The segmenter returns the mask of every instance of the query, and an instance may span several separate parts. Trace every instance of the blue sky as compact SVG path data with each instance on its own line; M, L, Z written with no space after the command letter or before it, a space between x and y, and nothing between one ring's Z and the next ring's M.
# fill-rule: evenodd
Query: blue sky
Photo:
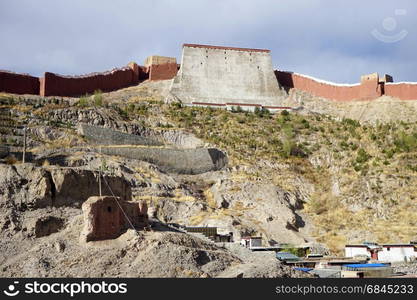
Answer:
M0 0L0 69L29 73L38 76L47 71L70 75L101 71L126 65L130 60L141 64L148 55L156 54L180 58L182 43L195 43L228 46L271 49L274 68L302 73L331 81L351 83L358 82L360 75L375 72L392 74L395 81L417 81L417 2L413 0L386 1L382 0L352 1L326 0L213 0L209 1L187 0L156 0L152 1L132 0L70 0ZM402 37L398 42L386 43L385 37L392 39ZM372 30L378 34L379 39L372 35Z

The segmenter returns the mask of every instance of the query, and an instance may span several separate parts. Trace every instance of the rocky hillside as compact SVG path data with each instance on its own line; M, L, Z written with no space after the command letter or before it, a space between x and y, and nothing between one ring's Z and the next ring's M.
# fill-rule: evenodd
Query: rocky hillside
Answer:
M131 194L134 200L147 200L152 215L157 221L186 225L217 226L222 234L232 232L236 240L245 235L262 235L265 245L278 243L301 244L323 244L335 254L340 253L345 243L368 241L383 242L407 242L416 238L417 218L417 126L412 102L396 105L385 99L369 103L330 104L325 100L292 91L286 101L298 111L273 115L266 111L245 112L239 109L229 111L204 108L183 107L180 103L164 103L168 81L143 83L120 91L77 98L42 98L34 96L1 95L2 108L9 110L16 120L28 126L28 149L32 156L31 163L25 166L19 165L17 152L4 159L0 189L2 222L0 226L3 242L1 259L5 276L23 276L27 273L8 257L15 255L28 260L33 253L33 274L46 274L53 276L96 276L100 268L103 276L201 276L289 276L296 276L280 265L278 274L265 270L255 271L257 258L244 259L229 249L204 244L177 233L142 233L137 237L129 233L108 244L102 241L88 251L76 241L80 223L80 204L91 194L97 193L97 176L99 168L121 193ZM168 151L200 151L212 148L224 154L227 159L206 169L186 167L181 173L165 160L155 160L152 155ZM137 136L152 143L135 143L138 139L122 136L136 145L122 145L138 149L142 156L126 155L126 151L115 151L112 143L92 139L80 129L80 123ZM108 250L96 263L106 267L81 271L81 266L88 252L120 246L120 251ZM151 270L152 262L174 254L169 251L187 252L183 262L166 261L168 268ZM83 181L85 186L79 191L67 188ZM49 248L67 254L52 257ZM179 156L176 161L189 162L188 156ZM14 143L4 135L3 143ZM66 267L61 273L57 268L65 263Z
M0 216L0 237L2 241L0 246L1 276L10 277L235 277L299 277L305 275L280 264L271 253L268 257L258 255L246 249L228 249L208 241L179 232L174 231L156 219L152 220L153 230L136 232L130 229L117 239L85 243L80 240L80 234L84 225L80 204L90 196L99 194L97 172L81 167L63 167L50 165L38 166L28 163L11 165L1 164L0 171L3 175L0 181ZM176 183L160 173L162 181L166 182L167 188L163 189L163 184L157 184L154 175L150 181L147 174L156 174L153 166L142 162L135 163L126 161L121 165L114 161L107 166L113 170L105 174L103 178L108 184L101 187L104 194L114 193L129 200L139 190L148 189L166 193L165 197L174 203L191 200L192 196L180 195L180 186L174 196L168 188ZM124 163L137 167L136 171L128 170ZM140 182L141 186L134 186L135 178ZM94 162L94 158L88 157L86 159Z
M267 113L254 114L239 112L212 111L207 109L185 108L178 114L168 111L174 122L192 130L196 135L222 148L227 149L232 166L245 172L240 171L247 186L251 182L256 182L256 190L265 192L269 190L259 184L271 184L293 195L299 200L295 206L312 221L314 228L310 233L320 242L324 242L334 251L340 251L345 243L360 242L364 240L374 240L380 242L408 242L416 236L416 213L412 208L416 206L417 136L417 122L391 122L375 125L363 124L351 119L336 120L329 116L319 115L282 114L277 116L272 116ZM228 186L240 186L236 180Z

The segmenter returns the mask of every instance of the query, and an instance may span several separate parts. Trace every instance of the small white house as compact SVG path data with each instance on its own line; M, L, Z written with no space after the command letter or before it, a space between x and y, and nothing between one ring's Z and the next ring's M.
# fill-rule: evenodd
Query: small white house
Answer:
M374 243L363 243L365 244L353 245L345 245L345 257L366 256L371 259L386 262L396 262L411 261L417 259L417 244L412 243L408 244L392 244L378 245Z
M247 248L260 247L262 246L262 237L242 237L241 241L241 245Z
M346 245L345 248L345 256L347 257L366 256L372 259L377 260L378 258L378 252L382 250L382 246L375 244L377 243L363 243L365 244Z
M417 259L417 245L411 244L386 244L382 246L382 250L378 254L378 260L382 261L391 262L397 262L412 261Z

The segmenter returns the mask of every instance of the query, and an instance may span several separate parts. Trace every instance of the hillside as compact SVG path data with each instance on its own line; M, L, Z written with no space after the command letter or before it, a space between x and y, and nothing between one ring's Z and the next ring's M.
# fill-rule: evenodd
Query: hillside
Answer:
M250 112L190 107L163 101L170 81L158 81L145 83L114 92L76 98L1 95L2 108L10 110L15 119L28 125L28 149L34 156L32 164L40 178L27 178L16 158L8 157L2 167L7 175L1 182L2 239L11 241L2 246L3 253L17 255L20 251L16 244L32 242L41 247L48 238L55 239L54 235L40 239L27 234L31 221L44 215L53 215L63 219L72 235L76 236L80 210L72 201L50 211L36 205L46 200L45 196L48 192L48 176L52 176L56 199L68 199L68 190L58 188L54 175L70 185L78 181L69 175L67 169L86 178L104 165L106 176L118 178L129 182L134 199L147 201L153 216L160 221L186 225L217 226L222 233L233 232L235 238L245 235L262 235L265 244L286 243L297 245L308 243L325 245L333 254L340 254L346 243L369 241L385 243L408 242L416 238L417 212L413 209L417 203L417 123L412 110L413 102L389 110L390 102L385 99L375 100L365 111L361 108L364 103L337 104L334 108L324 100L292 92L286 101L301 108L296 112L284 112L273 115L263 110ZM158 141L160 146L127 145L150 151L154 148L183 151L205 148L217 149L227 154L228 166L197 174L170 172L164 162L144 161L110 154L111 144L100 148L80 133L79 123L103 127ZM198 265L187 265L195 276L217 276L234 273L226 268L237 258L221 249L216 249L216 255L224 267L207 270ZM7 257L3 255L2 262L10 267L3 273L12 276L22 274ZM68 241L64 230L58 236L76 249L74 236ZM118 273L110 267L102 276L135 275ZM20 145L18 138L3 138L3 143ZM164 274L162 270L154 276L181 276L177 271ZM86 192L74 195L81 203ZM76 275L77 269L67 269L67 274ZM56 271L53 267L48 274L61 277ZM383 102L385 106L378 110L378 102ZM11 184L13 178L20 178L15 184ZM22 200L31 203L22 206ZM46 185L33 185L43 181ZM57 268L60 263L52 260ZM342 113L348 105L350 109Z
M164 122L163 126L190 132L206 142L225 150L229 156L232 179L227 184L234 193L242 188L241 183L271 184L294 195L307 223L315 224L309 232L317 241L325 243L335 252L339 252L346 242L350 243L371 240L383 243L407 242L416 237L417 215L411 208L416 205L417 139L417 125L414 112L416 107L415 101L403 101L384 98L367 102L329 103L330 101L301 94L301 112L275 115L264 113L230 112L205 108L182 107L178 104L171 105L156 103L145 112L132 112L129 117L142 119L148 127L157 127L153 121L156 115ZM295 95L291 93L287 101L292 101ZM132 99L138 101L136 105L140 107L140 98ZM211 224L207 220L201 224ZM261 233L265 226L260 226Z
M377 125L363 125L351 119L335 120L325 116L298 115L294 114L271 116L267 114L233 113L205 109L185 108L178 114L169 110L167 113L173 121L181 127L187 128L201 138L227 150L232 166L241 167L246 166L245 180L271 183L287 191L302 195L303 212L308 214L315 226L311 234L320 242L327 244L334 251L340 251L346 242L361 242L365 240L374 240L382 243L395 242L407 242L415 237L416 220L417 215L412 209L416 204L417 123L396 122Z
M374 125L379 123L396 122L415 122L417 109L417 101L402 100L388 96L383 96L370 101L334 101L322 98L312 96L304 92L293 90L285 102L286 105L293 107L302 107L301 112L309 114L314 113L329 115L334 117L339 120L346 118L357 120L363 123L370 123Z

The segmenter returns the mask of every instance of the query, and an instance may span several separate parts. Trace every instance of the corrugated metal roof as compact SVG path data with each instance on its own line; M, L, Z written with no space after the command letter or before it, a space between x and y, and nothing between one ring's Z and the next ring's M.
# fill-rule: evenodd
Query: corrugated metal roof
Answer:
M298 267L294 267L293 269L297 271L308 272L314 269L312 268Z
M360 268L374 268L385 267L389 267L389 265L385 264L377 263L373 263L375 264L348 264L344 265L344 267L349 268L359 269Z

